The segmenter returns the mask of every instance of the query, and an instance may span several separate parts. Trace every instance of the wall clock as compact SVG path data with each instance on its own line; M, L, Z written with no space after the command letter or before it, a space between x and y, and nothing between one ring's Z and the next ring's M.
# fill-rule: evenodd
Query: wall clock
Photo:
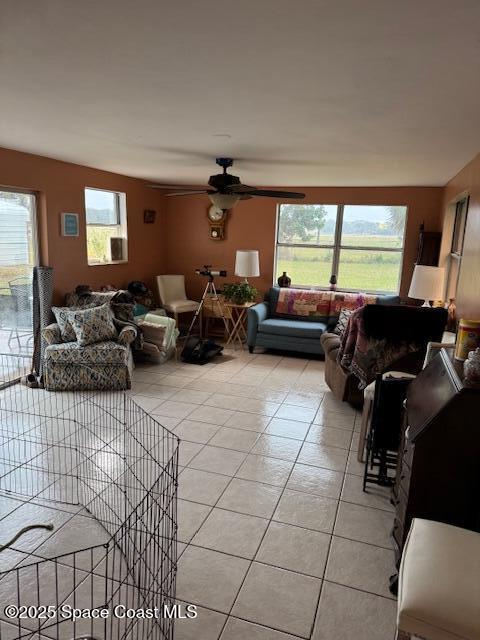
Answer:
M209 237L214 240L219 240L224 239L225 235L225 224L228 212L212 204L209 208L207 212L207 216L210 224Z

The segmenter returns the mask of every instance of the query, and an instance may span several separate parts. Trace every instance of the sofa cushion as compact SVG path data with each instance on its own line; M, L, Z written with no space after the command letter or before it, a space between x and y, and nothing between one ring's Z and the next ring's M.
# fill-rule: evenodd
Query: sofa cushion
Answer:
M87 365L112 364L121 364L126 365L129 357L129 348L112 341L107 341L85 346L81 346L76 342L65 343L50 345L45 349L45 357L46 361L57 363Z
M319 339L321 335L326 329L326 323L322 322L305 322L305 320L296 320L280 318L269 318L260 323L258 327L259 333L272 334L282 336L299 337L304 338Z

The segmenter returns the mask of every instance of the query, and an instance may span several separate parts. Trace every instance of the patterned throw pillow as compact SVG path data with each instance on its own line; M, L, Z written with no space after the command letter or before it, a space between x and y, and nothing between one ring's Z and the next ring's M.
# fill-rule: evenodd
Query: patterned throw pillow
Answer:
M346 330L350 317L354 311L353 309L341 309L338 320L333 332L342 337Z
M69 311L69 319L75 332L77 341L80 346L84 346L103 341L114 339L117 337L117 332L113 323L113 318L109 303L100 306L79 310Z
M52 311L55 317L57 324L59 325L61 337L63 342L73 342L77 340L76 335L73 327L69 318L69 313L71 312L71 308L67 307L52 307Z

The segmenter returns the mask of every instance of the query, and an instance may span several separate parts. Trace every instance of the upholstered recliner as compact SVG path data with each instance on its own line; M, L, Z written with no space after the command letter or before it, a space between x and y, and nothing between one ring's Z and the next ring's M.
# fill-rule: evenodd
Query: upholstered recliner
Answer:
M171 358L175 353L176 343L179 333L176 328L175 321L167 317L163 309L152 310L145 314L133 316L133 305L129 302L117 302L118 295L127 292L115 291L100 292L96 291L83 295L72 293L66 294L65 302L68 307L77 308L84 308L94 306L98 306L107 302L111 303L116 325L118 329L127 323L131 326L138 327L137 336L131 344L134 361L148 361L162 364Z
M131 373L133 369L133 361L130 345L136 337L137 333L134 327L130 326L123 327L119 333L117 339L81 346L76 342L63 342L58 323L52 323L42 331L42 337L48 345L45 350L43 374L45 389L53 391L82 390L123 390L131 388Z
M393 370L414 374L418 373L422 368L428 342L432 341L436 342L440 341L446 324L447 314L445 309L435 309L402 305L386 305L379 304L365 306L360 313L365 317L365 339L374 341L369 352L377 363L376 373L382 373ZM359 379L350 367L343 366L338 357L342 341L340 336L332 332L324 332L320 339L325 355L325 381L335 396L340 400L359 406L363 405L364 393ZM379 349L389 349L389 363L385 364L384 355ZM406 352L400 347L406 344L412 345ZM398 347L398 358L391 357L397 347ZM367 380L365 385L374 380L374 375L371 380Z

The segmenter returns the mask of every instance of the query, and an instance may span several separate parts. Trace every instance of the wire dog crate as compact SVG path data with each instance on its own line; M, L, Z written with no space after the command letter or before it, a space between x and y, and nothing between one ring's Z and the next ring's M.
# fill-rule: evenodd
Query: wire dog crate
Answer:
M53 514L55 530L47 536L44 529L32 529L0 553L0 639L63 640L90 638L101 640L173 640L175 601L177 521L178 439L122 392L50 392L10 383L30 372L30 360L25 355L0 355L0 491L5 500L18 499L23 511L14 521L16 525L7 536L3 525L1 545L17 534L19 520L28 525L45 525L45 514Z

